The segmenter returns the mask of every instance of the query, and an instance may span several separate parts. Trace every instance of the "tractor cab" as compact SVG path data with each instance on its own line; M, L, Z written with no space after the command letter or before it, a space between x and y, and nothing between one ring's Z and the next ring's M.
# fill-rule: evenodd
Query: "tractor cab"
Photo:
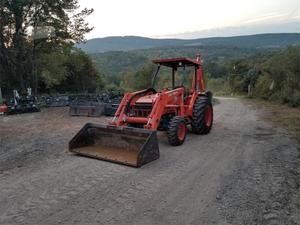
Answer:
M152 85L153 89L156 85L157 87L157 82L159 79L159 74L161 70L161 67L165 67L171 69L171 84L169 88L167 88L173 90L177 88L183 87L187 89L195 90L198 89L197 85L192 85L196 82L197 84L197 73L199 72L200 66L202 70L202 64L200 56L198 56L196 60L194 60L187 58L180 58L164 59L154 60L153 63L158 65L157 68L156 72L153 77L152 80ZM204 91L204 82L201 80L198 81L202 84L198 86Z
M135 101L133 101L131 105L132 111L131 115L148 115L152 109L160 95L164 92L170 92L174 94L174 96L178 93L182 93L180 95L183 100L184 107L187 109L193 96L197 92L204 92L204 84L202 70L202 64L200 56L194 60L187 58L179 58L163 59L153 60L153 63L157 65L157 68L155 72L152 77L152 83L150 88L145 91L142 96L141 96ZM167 104L172 105L174 99L170 98ZM169 109L169 113L172 113L172 111L176 111L176 107L172 109ZM143 126L142 123L138 125Z

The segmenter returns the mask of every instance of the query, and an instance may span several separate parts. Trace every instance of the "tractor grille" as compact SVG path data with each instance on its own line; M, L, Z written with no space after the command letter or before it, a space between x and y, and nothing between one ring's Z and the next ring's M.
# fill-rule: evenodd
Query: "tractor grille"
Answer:
M134 106L136 107L133 107L131 111L130 116L139 117L148 117L152 110L152 104L146 103L138 103Z

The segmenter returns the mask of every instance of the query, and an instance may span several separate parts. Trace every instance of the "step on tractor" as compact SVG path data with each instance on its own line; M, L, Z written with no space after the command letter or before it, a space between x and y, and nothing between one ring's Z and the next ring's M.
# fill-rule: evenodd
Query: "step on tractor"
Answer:
M161 59L152 61L158 66L152 78L152 84L150 88L131 93L126 93L123 98L112 120L109 125L104 125L88 123L81 129L69 143L69 149L71 152L86 156L136 167L139 167L147 163L159 158L159 148L157 136L157 131L162 130L167 132L168 143L173 146L178 146L184 143L189 126L191 127L191 131L196 134L208 134L212 128L213 120L212 93L205 90L203 70L201 57L197 56L196 60L185 58ZM164 89L158 91L154 89L160 74L166 71L160 72L162 67L167 67L171 71L170 88ZM190 75L192 84L187 87L181 83L177 86L178 74L178 70L184 70L188 68L191 72Z

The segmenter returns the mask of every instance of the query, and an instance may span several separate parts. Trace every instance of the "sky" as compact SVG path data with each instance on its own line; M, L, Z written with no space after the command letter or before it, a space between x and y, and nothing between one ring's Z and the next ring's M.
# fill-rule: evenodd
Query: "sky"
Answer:
M260 33L300 32L300 0L79 0L80 7L94 8L95 12L87 20L94 29L91 33L86 36L87 39L111 36L126 36L131 35L158 38L197 38L215 36L230 36Z

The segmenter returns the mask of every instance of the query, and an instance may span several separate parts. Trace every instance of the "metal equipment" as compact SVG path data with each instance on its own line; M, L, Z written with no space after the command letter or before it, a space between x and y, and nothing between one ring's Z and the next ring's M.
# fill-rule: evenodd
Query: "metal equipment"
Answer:
M70 100L69 96L63 95L61 96L51 96L43 97L43 99L45 107L64 107L69 106L69 102Z
M104 114L106 116L114 116L118 108L121 101L122 100L117 97L110 99L108 103L105 103Z
M95 96L78 96L70 103L70 107L69 114L71 116L81 116L98 117L104 114L105 104L102 102L101 102L99 98Z
M13 114L28 113L39 112L40 110L37 104L36 98L32 95L31 90L31 88L28 88L26 93L24 93L20 96L17 90L14 90L14 97L12 101L12 105L9 105L8 110L8 114Z
M74 138L70 141L69 146L70 151L83 155L91 157L105 160L119 163L135 167L139 167L146 163L159 158L159 151L156 133L145 129L145 130L135 128L98 125L89 123L84 126Z
M156 131L161 130L167 131L168 140L171 145L176 146L183 144L187 133L187 127L189 124L195 134L208 134L212 128L213 120L212 93L205 91L202 63L200 56L197 56L196 60L185 58L162 59L153 61L158 66L152 80L152 86L147 89L131 93L125 94L109 126L90 124L85 125L82 129L69 143L69 150L74 153L137 167L159 158L159 147L157 142ZM161 66L169 67L172 71L172 80L171 88L158 91L154 89L155 85ZM190 89L181 84L176 86L177 70L184 68L192 68L192 84Z

